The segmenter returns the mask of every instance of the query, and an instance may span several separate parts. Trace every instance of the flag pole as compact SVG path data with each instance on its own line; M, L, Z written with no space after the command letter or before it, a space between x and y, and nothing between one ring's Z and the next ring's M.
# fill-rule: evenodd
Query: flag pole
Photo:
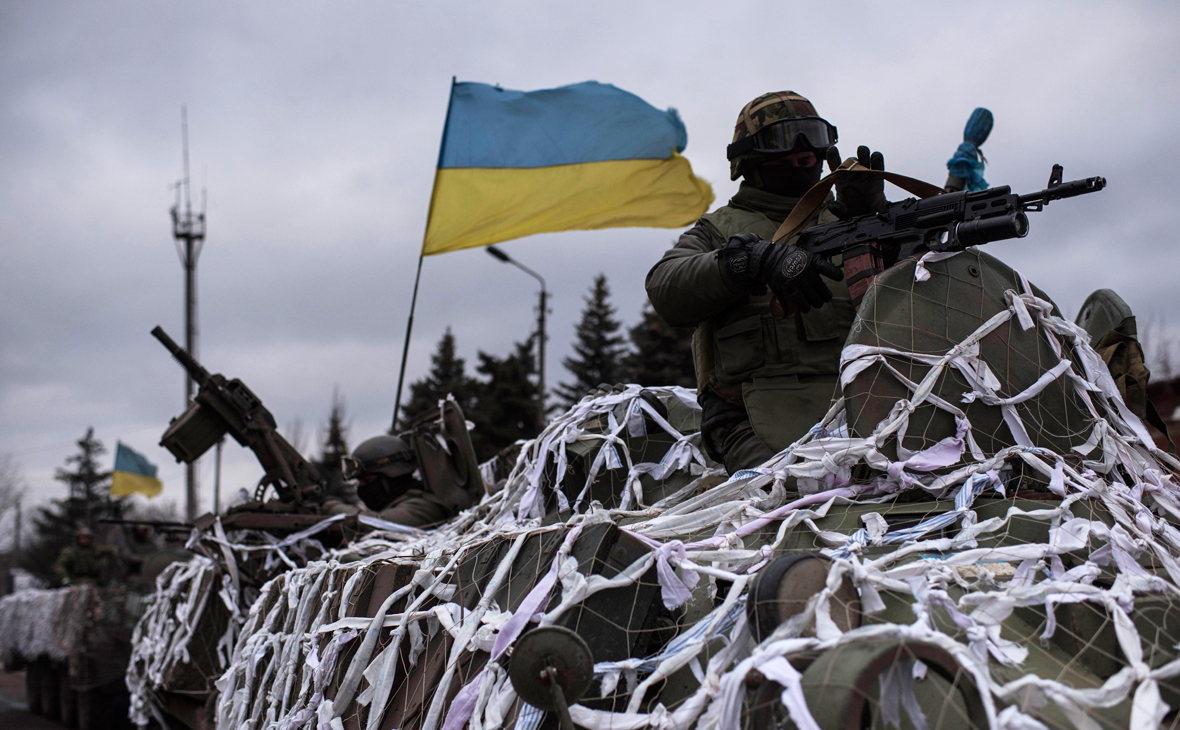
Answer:
M401 362L395 400L395 406L390 431L395 433L397 429L397 419L400 406L409 346L411 338L414 314L420 279L424 254L420 253L414 287L403 350L403 354Z
M425 250L425 240L419 256L409 315L406 328L406 333L395 398L395 404L390 431L392 433L396 432L398 414L400 410L405 372L412 332L413 322ZM453 75L444 127L440 147L439 157L426 226L426 233L429 233L430 219L433 210L434 198L437 191L438 177L438 170L441 166L445 148L456 79Z

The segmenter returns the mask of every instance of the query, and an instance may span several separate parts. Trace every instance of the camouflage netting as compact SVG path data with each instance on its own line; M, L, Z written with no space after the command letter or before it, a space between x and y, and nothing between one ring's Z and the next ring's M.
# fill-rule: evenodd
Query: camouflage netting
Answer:
M100 599L98 590L92 586L84 585L52 590L24 590L0 599L0 661L7 665L44 656L56 661L66 661L82 648L84 629L94 622Z
M756 469L721 477L698 449L693 392L674 388L639 389L585 399L525 446L504 486L450 523L428 533L380 533L267 582L238 633L228 669L218 681L217 727L435 729L555 728L556 719L519 699L506 671L516 640L535 623L573 628L594 656L594 682L570 710L574 723L593 730L642 728L833 727L1151 728L1175 719L1180 697L1176 596L1180 593L1180 462L1156 448L1141 421L1126 408L1087 336L1023 279L970 252L893 267L875 284L948 306L930 293L959 265L982 266L989 281L1007 281L1001 296L982 300L967 331L937 324L907 342L852 342L841 365L844 394L859 399L852 430L842 397L806 437ZM937 340L948 338L943 349L925 352L913 343Z
M157 578L156 586L137 625L132 639L133 651L125 679L131 698L131 719L142 726L152 719L164 726L161 693L172 693L186 698L199 705L206 702L214 690L213 681L227 668L240 627L250 604L258 597L260 587L277 574L323 557L327 553L315 536L331 525L334 520L326 520L312 527L282 539L257 529L226 532L218 521L210 530L194 530L186 547L196 553L189 561L170 564Z

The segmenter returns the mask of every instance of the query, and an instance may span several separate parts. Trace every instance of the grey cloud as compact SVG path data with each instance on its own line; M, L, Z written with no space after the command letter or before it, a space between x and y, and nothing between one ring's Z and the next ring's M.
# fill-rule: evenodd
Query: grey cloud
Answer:
M750 98L769 89L792 88L809 96L840 129L846 156L860 143L884 150L889 168L939 182L971 108L985 104L997 114L997 128L987 145L989 181L1023 190L1042 187L1052 163L1063 163L1068 176L1107 175L1111 187L1092 199L1057 203L1034 218L1031 237L992 248L1073 311L1092 288L1114 286L1140 311L1173 312L1180 303L1171 275L1178 267L1171 217L1177 197L1178 11L1154 3L992 3L978 7L913 3L597 3L573 8L545 3L454 3L419 6L359 1L318 6L283 3L122 4L8 3L0 6L0 398L0 450L18 453L37 499L60 494L51 473L90 423L110 447L121 437L160 464L170 498L181 497L181 469L155 443L181 401L181 371L147 333L157 323L181 336L181 272L172 248L167 212L180 167L178 107L189 104L194 188L209 187L209 240L200 265L201 355L211 369L245 379L284 424L299 416L311 430L326 416L333 385L349 399L354 441L386 427L451 76L529 90L590 79L613 83L662 107L677 106L690 131L687 155L723 203L734 191L724 154L736 112ZM439 335L450 324L468 360L480 349L502 353L530 331L535 290L532 280L476 250L427 258L407 379L422 376ZM585 290L598 271L608 274L621 317L634 323L644 300L642 277L677 234L674 230L629 229L542 235L502 245L547 278L553 292L549 382L558 381ZM249 486L259 473L250 456L234 446L226 452L226 483ZM213 469L203 465L206 504Z

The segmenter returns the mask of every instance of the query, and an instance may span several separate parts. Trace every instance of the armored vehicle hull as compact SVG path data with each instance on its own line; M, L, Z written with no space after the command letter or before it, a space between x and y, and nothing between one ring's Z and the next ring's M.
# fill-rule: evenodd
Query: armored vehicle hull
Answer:
M87 585L52 590L25 590L0 599L0 658L8 671L24 669L26 673L26 697L30 711L66 725L85 729L129 726L127 719L128 694L122 681L131 651L131 633L139 611L140 596L122 587L99 588Z
M1124 400L1085 330L1063 319L1046 295L996 259L970 251L906 261L881 274L867 293L843 357L841 381L828 414L804 438L758 468L726 475L701 452L692 390L636 387L584 399L524 447L503 488L431 532L376 532L268 581L251 602L216 687L216 727L415 729L580 728L1145 728L1177 723L1180 694L1176 599L1180 590L1180 462L1155 446L1148 430Z

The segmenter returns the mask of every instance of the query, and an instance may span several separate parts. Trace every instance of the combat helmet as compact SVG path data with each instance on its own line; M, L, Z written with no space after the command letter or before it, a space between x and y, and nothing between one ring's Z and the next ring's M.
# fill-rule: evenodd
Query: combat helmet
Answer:
M342 471L345 479L353 479L365 474L376 473L395 478L411 473L417 468L417 461L414 450L399 436L383 435L368 439L356 447L351 456L342 457Z
M739 113L732 142L727 149L732 181L743 175L743 163L771 155L788 153L798 145L800 134L804 138L807 148L816 151L817 157L822 160L826 150L837 142L837 128L819 116L809 100L792 91L779 91L761 95L750 102Z

